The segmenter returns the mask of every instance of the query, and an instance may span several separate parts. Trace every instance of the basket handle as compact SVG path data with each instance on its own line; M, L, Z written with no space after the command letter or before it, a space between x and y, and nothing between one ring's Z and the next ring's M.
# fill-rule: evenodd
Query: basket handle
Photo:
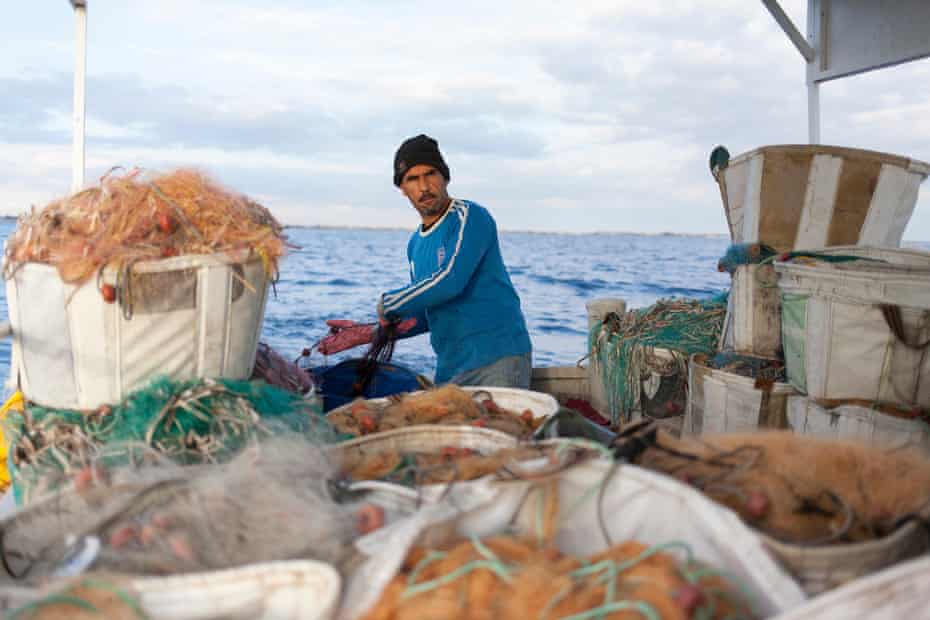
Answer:
M914 350L921 351L930 346L930 338L922 343L913 343L909 341L904 332L904 327L900 307L896 305L881 305L880 307L886 323L898 341L907 347Z

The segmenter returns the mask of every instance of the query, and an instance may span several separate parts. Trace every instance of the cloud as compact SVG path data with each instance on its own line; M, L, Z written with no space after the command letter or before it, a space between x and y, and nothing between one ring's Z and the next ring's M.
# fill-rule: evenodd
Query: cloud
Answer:
M504 229L724 232L725 224L717 189L705 162L712 147L724 143L734 155L766 144L806 141L806 95L802 60L763 7L743 0L642 2L631 0L593 0L583 3L491 2L437 4L414 0L401 5L364 0L310 6L298 0L263 3L254 0L166 0L156 3L117 3L91 13L88 95L88 179L117 164L151 167L201 166L229 185L259 198L287 222L308 224L414 224L416 215L390 183L390 162L401 139L424 131L438 138L453 171L452 193L487 203ZM71 24L67 11L42 12L19 3L12 13L11 47L24 52L0 60L0 209L9 209L66 192L70 180ZM930 64L923 62L822 87L824 141L930 158L930 99L912 84L927 82ZM930 239L927 197L922 198L908 236ZM803 26L804 0L786 0L782 5Z

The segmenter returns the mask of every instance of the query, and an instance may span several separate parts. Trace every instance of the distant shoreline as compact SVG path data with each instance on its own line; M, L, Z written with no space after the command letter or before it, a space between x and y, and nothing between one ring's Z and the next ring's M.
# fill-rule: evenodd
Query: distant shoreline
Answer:
M654 233L629 231L585 231L581 232L569 231L541 231L521 229L508 229L504 228L499 231L505 233L512 233L546 235L569 235L573 236L596 235L601 235L658 237L662 236L683 237L693 237L724 238L729 236L725 233L693 233L671 232L658 232ZM390 231L410 232L413 228L397 227L353 226L313 225L285 225L285 229L334 230Z
M501 229L501 233L512 233L542 235L557 235L580 236L594 235L599 236L627 236L650 237L708 238L728 238L727 233L698 233L676 232L657 232L653 233L647 232L623 231L594 231L578 232L542 231L511 229ZM388 231L410 232L412 228L396 227L350 226L315 225L285 225L284 229L331 230ZM901 244L928 244L930 241L905 239ZM16 221L19 216L0 215L0 221Z

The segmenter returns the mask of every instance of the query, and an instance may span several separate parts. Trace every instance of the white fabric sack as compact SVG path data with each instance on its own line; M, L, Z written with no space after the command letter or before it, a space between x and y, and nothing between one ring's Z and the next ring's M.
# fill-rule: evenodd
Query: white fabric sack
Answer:
M768 616L788 610L806 600L802 589L770 558L758 536L731 511L714 503L697 491L669 477L630 465L614 466L611 460L602 459L575 466L557 475L559 494L559 521L558 546L564 553L587 556L630 538L652 546L678 540L690 546L696 558L741 579L761 616ZM347 620L358 618L374 604L418 538L439 524L454 528L458 535L482 537L502 532L513 526L519 534L534 535L538 530L538 511L543 487L527 482L500 482L489 479L425 489L421 495L407 489L397 489L394 502L406 499L412 509L421 501L419 510L360 540L356 546L370 558L350 576L340 618ZM599 513L603 516L610 542L601 534ZM379 502L376 494L369 499Z

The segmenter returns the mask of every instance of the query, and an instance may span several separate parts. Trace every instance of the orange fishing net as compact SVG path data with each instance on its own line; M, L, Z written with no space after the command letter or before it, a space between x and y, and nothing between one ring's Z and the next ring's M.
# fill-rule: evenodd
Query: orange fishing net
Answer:
M826 440L780 431L676 439L660 433L655 444L643 453L637 464L675 477L699 489L714 500L731 508L752 526L784 542L803 544L849 543L876 539L888 535L909 520L930 516L930 461L923 454L907 449L886 449L849 441Z
M489 392L470 393L453 384L442 387L391 398L384 404L359 399L351 404L332 411L328 416L328 420L338 431L354 435L363 435L422 424L466 425L497 430L523 438L528 437L544 420L540 418L535 418L532 411L514 412L498 406Z
M353 480L384 480L414 486L472 480L493 474L518 478L540 474L525 472L520 464L535 459L545 458L550 465L562 467L595 454L580 448L560 454L560 447L534 444L501 450L485 455L471 449L445 445L438 452L390 450L373 454L361 450L341 454L341 474Z
M674 545L651 547L628 540L586 560L564 554L550 546L543 546L511 536L496 536L444 546L438 549L416 548L408 555L400 573L389 584L376 606L365 616L365 620L445 619L542 618L603 618L612 620L650 618L685 620L691 617L713 619L735 617L752 618L752 610L735 586L720 573L693 561L690 557L683 561L673 555Z
M64 618L71 620L93 620L103 618L110 620L135 620L146 617L138 593L134 591L126 577L102 575L88 578L81 578L64 588L52 588L48 594L12 612L9 617L21 620L54 620Z
M20 265L30 261L56 266L63 281L78 284L86 282L103 267L180 255L248 251L260 255L268 275L276 274L278 259L287 248L281 225L266 208L244 196L228 191L199 171L183 169L151 178L135 169L123 174L109 173L102 178L99 185L55 201L39 211L33 210L19 218L17 227L7 243L4 269L7 277Z

